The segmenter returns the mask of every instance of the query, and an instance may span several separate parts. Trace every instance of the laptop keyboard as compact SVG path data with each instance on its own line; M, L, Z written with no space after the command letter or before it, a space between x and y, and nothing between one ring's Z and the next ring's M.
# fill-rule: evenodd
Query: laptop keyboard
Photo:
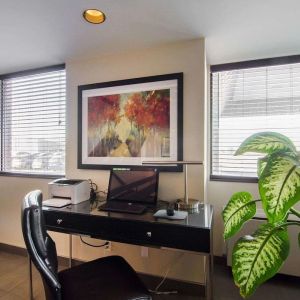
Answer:
M104 211L119 212L137 214L141 214L146 210L146 206L140 204L136 204L113 201L109 201L102 205L98 208L99 210Z

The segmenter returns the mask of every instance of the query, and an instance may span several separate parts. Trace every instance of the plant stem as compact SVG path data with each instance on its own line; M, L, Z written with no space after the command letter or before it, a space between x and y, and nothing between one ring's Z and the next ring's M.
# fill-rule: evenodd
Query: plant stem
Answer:
M281 224L275 227L275 229L283 227L285 227L293 225L300 226L300 222L298 221L290 221L292 222L287 222L283 224Z
M293 208L290 208L290 212L295 215L299 218L300 218L300 212Z

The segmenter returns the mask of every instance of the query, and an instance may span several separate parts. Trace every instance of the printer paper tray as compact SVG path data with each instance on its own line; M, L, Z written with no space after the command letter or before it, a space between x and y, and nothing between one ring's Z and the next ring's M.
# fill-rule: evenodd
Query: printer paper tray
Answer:
M48 199L42 202L43 206L46 206L60 208L71 204L71 200L63 198L50 198L52 199Z

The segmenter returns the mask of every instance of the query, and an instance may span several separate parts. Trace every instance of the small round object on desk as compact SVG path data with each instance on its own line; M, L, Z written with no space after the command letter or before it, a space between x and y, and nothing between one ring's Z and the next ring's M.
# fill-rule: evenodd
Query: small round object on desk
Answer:
M168 216L174 216L175 211L174 213L174 207L168 207L166 210L167 217Z

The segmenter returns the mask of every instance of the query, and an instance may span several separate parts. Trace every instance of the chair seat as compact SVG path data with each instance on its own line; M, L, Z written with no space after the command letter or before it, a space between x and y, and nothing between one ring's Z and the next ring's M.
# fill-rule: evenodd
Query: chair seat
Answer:
M151 299L148 291L135 272L127 262L121 256L109 256L107 257L98 259L61 271L58 275L60 283L62 287L62 296L63 300L67 300L82 299L87 300L91 299L114 300L145 300Z

